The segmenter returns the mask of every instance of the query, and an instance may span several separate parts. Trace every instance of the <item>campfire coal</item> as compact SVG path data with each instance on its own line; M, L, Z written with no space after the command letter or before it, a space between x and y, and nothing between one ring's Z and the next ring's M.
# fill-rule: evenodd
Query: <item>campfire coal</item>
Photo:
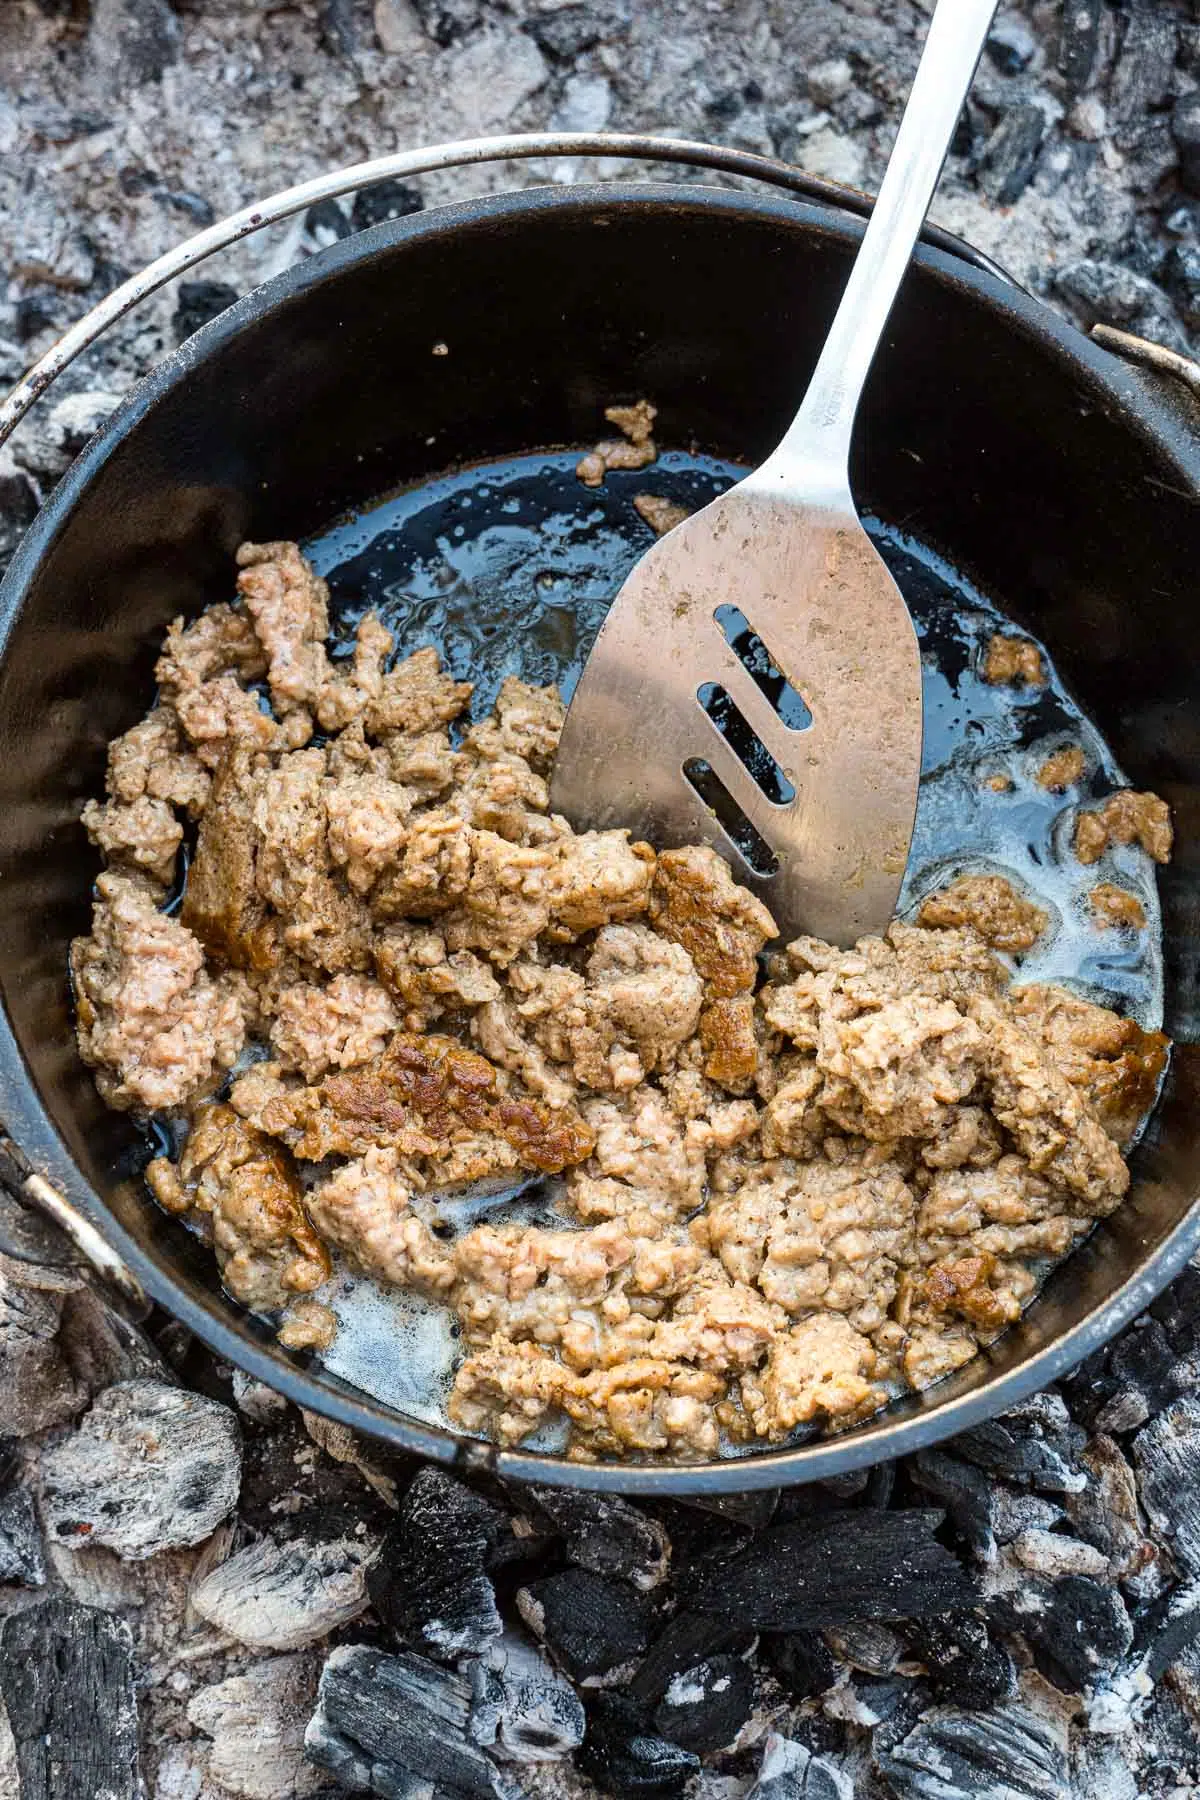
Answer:
M348 1791L419 1800L580 1800L685 1794L707 1800L1162 1800L1200 1785L1200 1266L1189 1268L1131 1329L1048 1392L949 1444L801 1491L666 1502L507 1486L392 1456L296 1409L218 1362L178 1322L119 1316L70 1272L0 1260L0 1795L70 1800L323 1800ZM0 388L6 387L115 281L212 219L302 177L431 135L573 125L713 137L870 188L882 172L929 3L701 6L698 0L348 0L2 0L0 26ZM1079 324L1112 323L1195 353L1200 316L1200 21L1194 0L1014 0L1001 6L938 200L938 214ZM83 443L148 366L277 270L382 221L488 186L492 173L465 171L324 201L270 238L250 238L127 318L47 398L0 459L0 568ZM565 164L505 170L506 182L573 179Z

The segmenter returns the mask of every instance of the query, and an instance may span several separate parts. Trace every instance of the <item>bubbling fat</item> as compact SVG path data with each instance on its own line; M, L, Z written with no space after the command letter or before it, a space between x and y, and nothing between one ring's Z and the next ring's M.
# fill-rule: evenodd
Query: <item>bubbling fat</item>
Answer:
M988 641L995 632L1026 636L953 569L911 538L869 519L867 526L909 603L922 647L926 714L925 749L916 827L899 913L913 918L925 898L962 874L1002 874L1049 914L1047 930L1014 967L1021 981L1057 983L1158 1030L1163 1010L1161 918L1153 863L1138 846L1111 848L1102 864L1084 867L1071 852L1077 811L1127 783L1105 742L1060 682L1046 647L1040 645L1046 680L1041 688L991 685L981 675ZM557 680L568 699L610 599L653 535L632 504L646 490L695 510L745 472L732 465L671 451L650 470L608 476L600 489L584 489L576 479L574 453L522 458L441 478L345 521L304 548L333 591L336 633L348 651L360 612L373 605L396 636L400 652L433 643L453 676L476 681L471 718L489 711L503 675L514 672L535 683ZM341 1262L323 1295L338 1319L338 1335L319 1360L328 1371L410 1417L452 1429L446 1406L462 1347L454 1317L445 1306L356 1275ZM516 1223L569 1224L557 1208L558 1184L527 1181L518 1187L464 1190L429 1200L432 1223L451 1238L484 1217ZM1138 897L1147 921L1141 932L1100 926L1088 898L1099 880L1113 881ZM1037 779L1051 754L1073 745L1083 750L1086 767L1078 784L1051 792ZM565 1426L551 1423L523 1448L553 1454L565 1446ZM726 1447L725 1454L750 1455L756 1446Z

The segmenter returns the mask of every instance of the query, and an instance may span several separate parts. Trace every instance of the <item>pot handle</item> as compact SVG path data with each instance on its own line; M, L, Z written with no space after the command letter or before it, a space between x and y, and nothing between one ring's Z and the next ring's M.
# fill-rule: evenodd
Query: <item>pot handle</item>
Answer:
M1090 334L1093 340L1111 352L1160 376L1184 385L1200 402L1200 362L1145 338L1102 323L1092 325Z
M758 180L797 195L867 219L875 203L872 195L807 173L784 160L699 141L630 134L569 132L517 134L461 140L392 154L330 172L257 201L180 243L117 287L84 316L25 374L0 406L0 447L25 415L62 372L112 324L160 288L215 253L322 200L337 197L387 178L413 176L495 161L569 157L602 158L680 164ZM953 234L927 222L921 240L1010 286L1017 285L1000 265Z
M64 1269L86 1265L109 1287L141 1307L147 1299L141 1285L97 1229L51 1183L33 1169L20 1149L0 1126L0 1253L18 1261L53 1269Z

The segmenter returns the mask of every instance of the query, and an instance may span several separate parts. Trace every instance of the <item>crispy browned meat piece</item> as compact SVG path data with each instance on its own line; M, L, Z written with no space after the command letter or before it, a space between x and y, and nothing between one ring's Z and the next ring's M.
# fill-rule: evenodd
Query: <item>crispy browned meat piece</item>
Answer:
M384 1132L414 1127L436 1144L447 1142L462 1128L494 1134L508 1142L526 1167L552 1174L585 1159L594 1145L594 1135L578 1115L565 1110L555 1113L534 1100L504 1092L493 1064L448 1036L397 1034L383 1057L363 1070L326 1078L321 1090L325 1100L342 1118L380 1127Z
M1041 786L1052 792L1061 792L1079 783L1086 770L1086 758L1080 746L1068 746L1051 753L1038 771L1037 780Z
M1081 812L1076 822L1075 855L1080 862L1089 865L1099 860L1110 844L1127 845L1137 843L1159 864L1170 862L1173 843L1173 833L1168 805L1153 793L1120 790L1107 797L1097 808Z
M1018 1315L1020 1309L1010 1297L997 1293L990 1283L996 1265L994 1256L984 1253L932 1265L924 1274L921 1298L931 1312L957 1314L968 1320L981 1334L998 1333Z
M1154 1102L1167 1059L1170 1041L1160 1032L1148 1032L1133 1021L1084 1000L1060 988L1038 984L1014 990L1012 1001L1014 1014L1041 1039L1057 1067L1071 1084L1082 1091L1100 1123L1119 1146L1126 1147Z
M709 1079L735 1093L743 1093L749 1090L758 1068L759 1052L755 1026L755 1008L753 994L745 992L733 996L713 998L703 1009L699 1023L700 1040L705 1053L703 1071Z
M1009 880L999 875L962 876L923 902L918 915L918 923L928 927L973 927L989 945L1003 952L1018 953L1029 950L1047 928L1048 914L1018 891Z
M983 679L990 684L1040 687L1045 685L1046 677L1039 648L1028 639L995 633L989 640L982 669Z
M1137 930L1145 929L1146 915L1143 905L1136 895L1112 883L1098 883L1089 893L1089 903L1094 917L1098 925Z
M301 1186L292 1159L280 1145L244 1121L226 1104L206 1104L196 1110L189 1136L177 1166L160 1157L150 1164L146 1177L159 1202L174 1212L192 1212L210 1218L213 1242L225 1287L242 1303L258 1311L275 1311L296 1294L309 1294L330 1276L329 1258L303 1210Z
M757 971L757 957L764 944L778 933L775 922L764 905L734 882L728 865L709 847L697 846L664 852L658 859L650 899L650 921L663 935L683 945L716 997L728 997L753 987Z
M262 774L250 753L235 745L226 755L215 776L210 803L201 822L181 912L182 920L219 964L240 969L261 969L269 967L274 955L274 935L266 929L267 907L257 889L255 875L257 840L253 814L262 787Z

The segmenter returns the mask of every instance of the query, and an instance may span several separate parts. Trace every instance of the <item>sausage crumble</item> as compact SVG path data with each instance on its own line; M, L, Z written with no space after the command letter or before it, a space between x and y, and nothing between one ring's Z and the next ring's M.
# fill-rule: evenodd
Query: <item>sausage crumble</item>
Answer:
M462 1427L517 1444L553 1417L569 1421L571 1455L712 1456L723 1442L780 1441L801 1426L843 1427L961 1366L1021 1313L1045 1269L1122 1201L1130 1179L1122 1153L1155 1095L1167 1040L1057 987L1018 985L992 951L1029 948L1047 915L1000 876L963 877L885 934L844 951L807 937L774 948L775 920L710 847L651 848L621 831L577 833L548 810L547 780L564 714L557 692L507 678L489 719L451 736L472 688L446 674L432 648L393 662L391 633L368 612L348 661L327 656L328 592L293 543L240 549L237 599L167 631L155 709L109 748L107 800L86 807L84 825L105 856L90 933L72 948L80 1049L111 1107L174 1119L183 1149L149 1167L151 1191L210 1239L228 1292L259 1313L279 1314L285 1344L327 1345L334 1319L319 1297L335 1251L354 1269L446 1304L458 1318L465 1349L449 1408ZM559 1183L561 1224L477 1223L455 1236L440 1228L437 1200L470 1182L509 1186L542 1175ZM1169 824L1146 796L1120 796L1080 818L1085 859L1099 837L1169 847ZM1022 640L992 639L989 680L1043 679ZM622 416L624 467L653 456L650 409ZM162 911L184 830L198 834L179 916ZM1097 913L1122 917L1119 891L1109 888Z

